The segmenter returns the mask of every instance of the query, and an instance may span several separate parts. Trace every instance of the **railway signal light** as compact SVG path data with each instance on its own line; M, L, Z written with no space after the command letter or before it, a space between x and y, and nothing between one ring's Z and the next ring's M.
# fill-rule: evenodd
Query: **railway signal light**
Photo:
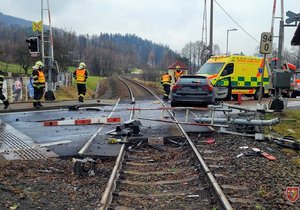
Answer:
M28 47L30 52L32 56L37 56L39 53L39 38L37 37L28 37L30 38L26 39L27 44L28 42Z

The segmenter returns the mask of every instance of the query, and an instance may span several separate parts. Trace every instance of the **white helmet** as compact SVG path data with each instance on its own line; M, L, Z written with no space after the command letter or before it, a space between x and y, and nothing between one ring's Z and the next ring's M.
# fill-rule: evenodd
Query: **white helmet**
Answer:
M43 63L41 61L37 61L35 64L35 66L39 67L43 67Z
M86 66L87 65L83 62L82 61L79 65L78 69L84 69Z

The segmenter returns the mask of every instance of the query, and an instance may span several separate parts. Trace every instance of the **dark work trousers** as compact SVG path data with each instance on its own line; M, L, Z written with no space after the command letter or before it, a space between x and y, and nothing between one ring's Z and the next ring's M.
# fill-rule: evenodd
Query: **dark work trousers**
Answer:
M164 100L168 100L169 99L170 89L170 84L163 84L164 92L163 100L164 98Z
M78 97L80 97L84 98L84 97L86 93L86 84L81 84L77 83Z
M2 90L4 89L0 88L0 100L5 101L6 100L5 95L4 97Z
M39 101L43 96L44 91L44 87L42 87L38 88L34 87L34 99L33 97L34 101Z

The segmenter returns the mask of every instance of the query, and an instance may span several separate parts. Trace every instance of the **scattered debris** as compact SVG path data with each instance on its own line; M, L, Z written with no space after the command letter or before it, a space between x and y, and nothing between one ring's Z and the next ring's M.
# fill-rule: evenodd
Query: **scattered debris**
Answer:
M128 142L121 139L113 138L112 138L108 138L108 143L111 144L121 143L125 143Z
M214 144L216 142L215 139L210 137L211 138L207 138L206 143L209 144Z
M300 143L293 138L295 137L289 136L280 136L280 135L273 132L270 133L270 134L265 137L272 141L278 145L282 147L291 148L291 149L300 150Z
M80 177L88 176L92 176L95 175L96 163L96 161L90 158L79 159L73 158L72 160L74 164L73 170L75 174L76 174Z
M121 136L141 136L144 134L140 133L140 126L142 126L141 122L138 120L129 120L124 122L120 125L116 126L116 129L112 131L107 132L106 134L110 135Z
M152 145L156 146L160 145L164 145L164 141L163 137L149 137L148 140L148 145Z
M239 158L245 154L241 153L235 157Z
M243 156L261 156L266 158L271 161L277 160L275 159L277 158L257 148L251 148L250 152L249 150L239 154L235 157L239 158ZM244 146L242 147L238 147L241 149L249 149L248 146Z
M48 168L50 169L41 170L37 170L38 172L43 173L64 173L64 171L62 171L53 167Z
M184 145L185 145L185 143L186 141L179 143L179 142L172 139L167 139L165 140L176 145L180 147Z
M244 136L255 137L256 140L264 140L265 138L263 132L264 126L269 126L280 123L278 118L270 119L265 120L265 114L273 111L267 110L266 106L258 104L257 105L256 109L252 109L248 107L238 106L223 103L220 105L208 105L209 113L205 115L195 118L194 121L198 123L206 123L210 124L210 126L218 128L220 133L228 133L228 134ZM222 117L215 117L217 116L216 112L221 112L226 116Z

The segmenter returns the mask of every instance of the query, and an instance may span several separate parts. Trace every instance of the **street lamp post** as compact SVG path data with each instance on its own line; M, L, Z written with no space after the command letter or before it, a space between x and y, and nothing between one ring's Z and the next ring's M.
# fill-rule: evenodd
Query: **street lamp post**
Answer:
M235 29L228 29L227 32L227 36L226 49L226 56L228 53L228 43L229 31L237 31L237 29L233 28Z

